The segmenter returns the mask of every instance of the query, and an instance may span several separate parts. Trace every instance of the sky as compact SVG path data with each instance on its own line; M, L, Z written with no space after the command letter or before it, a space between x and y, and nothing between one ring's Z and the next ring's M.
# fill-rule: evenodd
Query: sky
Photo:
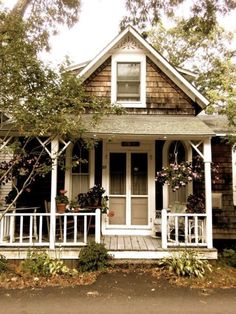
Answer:
M69 56L71 61L75 64L90 60L96 56L119 32L119 23L121 19L125 14L125 0L82 0L80 19L78 23L71 29L65 29L61 31L59 35L51 39L51 46L52 48L49 54L45 53L42 56L44 60L50 62L54 65L61 63L64 59L65 55ZM232 16L222 19L224 27L236 33L236 24L235 17L232 13ZM16 0L2 0L9 6L13 5Z

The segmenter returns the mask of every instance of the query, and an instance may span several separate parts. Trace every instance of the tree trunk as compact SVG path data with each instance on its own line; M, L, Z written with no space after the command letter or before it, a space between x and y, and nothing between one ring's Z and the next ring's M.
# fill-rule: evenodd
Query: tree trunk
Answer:
M26 11L28 6L34 1L32 0L18 0L13 8L11 12L11 14L15 14L20 16L23 17Z

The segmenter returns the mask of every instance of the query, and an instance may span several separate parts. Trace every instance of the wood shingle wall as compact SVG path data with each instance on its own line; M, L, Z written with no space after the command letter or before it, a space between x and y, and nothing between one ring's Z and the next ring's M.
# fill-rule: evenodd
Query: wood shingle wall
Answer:
M146 108L138 109L140 108L131 108L126 110L131 113L164 114L174 114L195 115L194 102L162 72L149 58L147 58L146 67ZM109 100L111 99L111 58L108 58L90 77L86 79L84 83L85 91L89 94Z
M213 184L212 188L213 192L222 193L222 209L213 209L214 238L217 239L236 239L236 209L233 204L233 198L232 175L232 162L231 145L222 142L220 138L214 138L212 141L212 154L213 162L218 163L220 167L219 170L220 171L219 175L220 179L217 183Z

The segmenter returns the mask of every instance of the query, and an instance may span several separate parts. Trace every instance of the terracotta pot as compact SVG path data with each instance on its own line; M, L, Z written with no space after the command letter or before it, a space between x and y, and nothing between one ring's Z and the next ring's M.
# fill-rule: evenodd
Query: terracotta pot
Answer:
M63 214L61 213L65 213L66 208L66 204L62 203L61 204L57 204L57 212Z

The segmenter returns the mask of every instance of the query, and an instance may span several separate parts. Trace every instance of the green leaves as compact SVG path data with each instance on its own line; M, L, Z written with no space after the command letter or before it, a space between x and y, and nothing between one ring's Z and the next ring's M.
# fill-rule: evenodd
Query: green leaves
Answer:
M179 256L175 255L172 256L174 257L162 259L160 263L160 264L167 268L171 273L173 273L178 276L195 277L201 278L205 275L207 271L211 272L212 271L212 267L207 260L200 260L196 252L188 250L189 251L183 251Z

